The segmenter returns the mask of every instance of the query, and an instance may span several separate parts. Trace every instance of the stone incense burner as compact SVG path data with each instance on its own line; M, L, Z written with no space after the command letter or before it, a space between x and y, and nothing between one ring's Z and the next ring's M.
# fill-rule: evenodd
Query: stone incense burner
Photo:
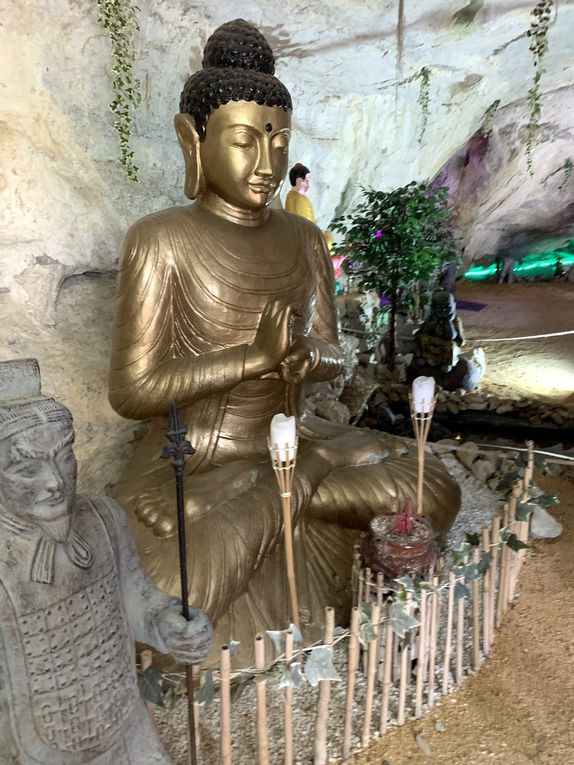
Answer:
M408 505L404 511L375 517L370 523L370 531L363 540L363 553L364 565L369 567L375 574L380 572L391 578L406 575L418 575L428 571L436 556L437 550L433 530L427 518L423 515L414 515L412 509Z

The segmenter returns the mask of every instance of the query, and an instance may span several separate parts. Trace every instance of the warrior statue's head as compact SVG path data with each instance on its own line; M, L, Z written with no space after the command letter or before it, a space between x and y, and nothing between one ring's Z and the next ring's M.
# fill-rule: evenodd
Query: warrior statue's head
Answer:
M71 413L60 402L41 396L39 367L34 360L0 362L0 514L40 527L47 535L58 541L65 541L69 533L76 483L76 462L73 451L74 434Z
M209 38L205 47L201 70L188 78L180 98L180 112L175 118L175 126L186 163L186 195L193 199L207 192L238 210L258 210L266 206L278 192L287 170L292 102L288 90L274 75L275 63L271 48L261 33L246 21L239 19L222 25Z
M431 300L430 318L445 320L445 319L454 320L456 313L456 302L453 294L445 290L437 290L433 292Z

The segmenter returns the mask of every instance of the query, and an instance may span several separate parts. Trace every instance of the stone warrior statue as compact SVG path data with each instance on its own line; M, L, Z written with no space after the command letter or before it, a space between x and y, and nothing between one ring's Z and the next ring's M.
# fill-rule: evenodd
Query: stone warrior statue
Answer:
M206 43L202 70L187 79L174 123L186 164L185 194L196 202L157 213L137 222L127 234L122 255L113 342L109 394L112 405L124 418L152 420L150 429L124 473L115 495L128 510L144 566L163 590L178 591L176 527L171 512L174 491L170 465L159 459L169 405L175 400L188 427L188 438L197 450L186 466L186 501L191 598L213 618L224 641L231 635L249 646L256 630L287 625L290 618L283 552L280 501L266 446L271 417L280 411L299 416L299 454L294 484L296 565L303 630L309 636L320 623L326 604L335 606L340 623L348 616L345 586L351 570L353 542L375 514L391 512L393 505L416 501L416 455L409 443L382 434L354 429L299 414L305 383L335 379L344 360L339 344L332 267L322 232L309 220L269 207L287 172L292 103L287 89L274 75L274 56L264 37L246 21L238 20L222 25ZM460 491L439 462L428 460L424 505L438 534L447 531L459 508Z
M207 656L212 629L205 614L195 610L189 623L180 614L181 602L157 589L142 570L123 510L112 499L75 496L76 466L73 450L72 416L61 403L40 396L39 371L34 361L0 363L0 765L169 765L169 760L154 730L138 690L135 667L134 638L184 663L199 663Z

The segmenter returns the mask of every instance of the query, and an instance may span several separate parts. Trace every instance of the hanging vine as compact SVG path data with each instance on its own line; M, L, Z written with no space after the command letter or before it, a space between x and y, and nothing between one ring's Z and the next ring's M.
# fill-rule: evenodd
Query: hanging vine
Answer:
M533 64L535 68L535 72L532 85L528 92L529 122L527 128L526 158L529 175L533 175L533 149L540 126L541 102L540 82L544 71L543 66L543 61L548 49L548 41L547 36L550 25L550 18L554 0L539 0L531 13L531 23L527 35L530 39L529 49L533 56Z
M141 103L141 82L134 78L133 67L136 57L134 42L138 26L136 9L130 0L96 0L99 9L98 22L108 33L112 44L113 70L112 85L114 97L108 108L115 114L114 127L119 136L120 148L120 161L126 172L128 179L134 182L138 182L138 168L133 161L134 153L130 146L133 119L132 113Z
M430 83L431 69L428 67L423 67L420 71L418 76L420 79L420 87L417 102L421 110L421 122L418 139L418 143L421 145L427 128L429 111L430 95Z
M492 131L493 122L497 111L500 105L500 99L497 99L487 108L483 116L481 130L485 137L489 137Z
M568 157L565 161L561 169L563 170L564 175L561 183L558 187L558 189L561 193L565 192L571 176L574 169L574 162L572 158Z

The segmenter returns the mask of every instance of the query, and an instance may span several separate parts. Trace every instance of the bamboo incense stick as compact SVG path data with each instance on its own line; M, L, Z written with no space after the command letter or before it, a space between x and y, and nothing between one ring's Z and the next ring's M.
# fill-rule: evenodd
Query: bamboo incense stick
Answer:
M483 632L483 652L486 658L490 653L490 609L491 591L492 569L489 567L483 575L483 616L482 620ZM490 529L486 527L482 531L482 551L485 556L490 553Z
M377 603L373 603L371 611L371 622L373 626L373 638L369 641L368 650L367 683L364 718L362 736L362 746L365 747L369 744L372 718L373 702L377 668L377 660L379 629L380 607Z
M322 680L319 684L319 695L317 703L317 711L315 729L314 752L314 765L326 765L327 759L328 708L329 708L331 680ZM334 610L331 606L325 609L325 625L324 644L328 646L332 645L334 628Z
M480 578L476 576L472 582L472 667L474 671L478 671L480 667L480 609L481 605L480 592ZM478 547L473 547L473 564L478 565L480 558L480 551Z
M457 602L456 644L455 682L459 687L463 682L463 667L464 645L465 619L465 597L460 597ZM464 576L461 581L464 586Z
M381 702L380 727L379 726L380 735L383 736L387 730L388 722L388 716L393 656L393 649L394 635L390 621L388 619L385 629L385 647L383 669L383 690Z
M230 650L228 644L221 647L220 662L220 703L221 725L221 765L231 765L231 711L230 688Z
M419 618L420 622L418 638L417 672L415 698L415 716L418 720L422 715L423 687L425 674L425 670L427 650L427 640L428 624L429 620L427 614L427 601L428 593L421 590Z
M347 687L345 709L345 716L342 757L345 762L350 756L351 746L352 724L354 693L356 682L356 675L359 659L359 640L360 610L356 607L352 609L351 618L350 634L348 657L348 668Z
M399 698L397 720L397 725L402 726L405 722L405 708L407 687L410 680L408 670L409 648L408 635L402 641L402 645L399 682ZM408 602L403 609L409 616L412 610L411 606Z
M256 679L256 686L257 712L257 729L258 759L259 765L269 765L269 750L267 728L266 699L266 681L261 679ZM264 671L266 667L265 660L265 648L264 639L262 634L257 634L255 638L255 665L257 670Z
M454 604L455 574L451 571L449 574L448 597L446 636L445 640L444 663L442 689L442 695L446 695L448 691L448 681L450 670L450 665L452 645L453 618Z
M438 592L439 576L434 576L432 581L434 590L431 596L431 613L429 655L428 680L428 704L431 709L434 705L434 695L436 672L436 655L437 645L439 609L440 605Z

